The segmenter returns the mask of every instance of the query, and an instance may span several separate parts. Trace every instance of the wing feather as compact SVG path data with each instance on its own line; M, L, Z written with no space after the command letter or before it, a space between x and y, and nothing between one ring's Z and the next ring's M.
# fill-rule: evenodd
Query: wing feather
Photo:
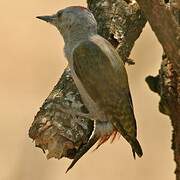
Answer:
M107 43L102 43L101 39L89 40L81 43L74 49L73 54L73 63L74 70L79 79L88 93L91 97L104 112L111 117L115 115L121 124L121 125L127 132L131 137L136 137L136 123L134 115L132 103L129 89L127 76L124 65L122 61L114 49Z

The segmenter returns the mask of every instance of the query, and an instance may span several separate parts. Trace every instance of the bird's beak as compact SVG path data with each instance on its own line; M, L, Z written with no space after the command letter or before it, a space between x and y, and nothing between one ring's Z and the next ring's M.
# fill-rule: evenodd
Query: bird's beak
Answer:
M56 18L56 16L54 15L50 15L52 16L37 16L36 18L40 19L41 20L45 21L52 24L55 22Z

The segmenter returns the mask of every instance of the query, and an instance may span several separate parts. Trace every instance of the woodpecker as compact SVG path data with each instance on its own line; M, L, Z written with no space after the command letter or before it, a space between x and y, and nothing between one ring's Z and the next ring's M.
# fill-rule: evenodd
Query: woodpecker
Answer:
M59 31L63 38L65 43L64 50L72 76L81 96L83 102L89 111L91 119L94 120L94 130L87 144L80 148L78 153L75 156L67 171L72 168L77 161L98 141L99 141L98 147L106 141L112 136L115 137L117 133L120 133L127 141L131 146L133 152L134 158L136 153L140 158L143 154L141 147L137 139L137 130L136 123L130 91L128 81L127 73L124 64L122 60L112 45L104 38L97 34L97 23L92 13L87 8L79 6L73 6L60 10L55 14L48 16L38 16L37 18L45 21L55 26Z

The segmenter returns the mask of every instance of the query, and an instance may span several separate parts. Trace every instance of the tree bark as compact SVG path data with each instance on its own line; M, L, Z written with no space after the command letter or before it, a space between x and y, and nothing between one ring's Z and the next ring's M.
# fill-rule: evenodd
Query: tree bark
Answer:
M176 180L180 180L180 1L178 0L137 0L146 17L163 48L164 52L162 59L161 67L159 73L156 77L148 76L146 80L151 90L159 94L161 98L159 105L159 111L169 116L171 120L173 128L172 144L172 148L174 151L174 157L176 164L176 171L175 169L176 176Z
M93 121L89 118L87 109L82 102L78 91L71 76L70 70L67 67L59 81L43 104L36 116L29 131L29 136L35 141L35 145L41 148L44 152L48 151L47 158L58 158L67 157L72 159L76 153L83 144L86 144L93 130ZM134 63L128 58L135 41L139 36L146 22L146 20L137 3L125 0L116 1L98 0L98 4L96 0L88 0L88 6L92 12L93 12L98 23L98 33L109 40L119 53L125 63L126 62L132 64Z

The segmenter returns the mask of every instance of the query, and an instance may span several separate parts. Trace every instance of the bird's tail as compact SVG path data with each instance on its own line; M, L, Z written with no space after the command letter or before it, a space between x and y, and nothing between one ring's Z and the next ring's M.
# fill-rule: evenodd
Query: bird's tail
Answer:
M130 142L132 149L134 160L136 157L136 153L140 158L143 154L143 152L141 147L137 139L136 138L132 140L130 140Z
M99 135L98 137L95 133L89 140L87 143L88 144L83 145L78 151L75 156L74 159L68 168L66 172L67 173L77 162L93 145L98 141L99 137Z
M137 154L140 158L143 154L143 152L141 147L137 139L135 138L137 137L131 137L126 131L120 123L120 122L114 119L111 120L111 121L113 125L120 133L127 141L131 145L134 158L135 158L135 154Z

